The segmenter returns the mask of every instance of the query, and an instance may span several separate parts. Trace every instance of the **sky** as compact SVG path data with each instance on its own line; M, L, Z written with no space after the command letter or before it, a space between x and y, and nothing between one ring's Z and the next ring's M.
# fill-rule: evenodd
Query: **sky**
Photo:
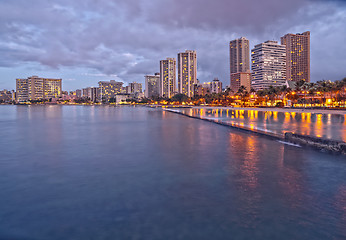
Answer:
M229 41L243 36L250 40L250 47L268 40L280 41L280 37L288 33L311 32L311 81L326 80L339 80L346 77L346 0L218 0L61 0L57 1L43 0L0 0L0 89L15 89L15 79L28 77L34 75L47 78L63 78L63 90L73 90L97 85L99 80L115 80L127 83L134 81L144 83L144 75L159 72L159 61L168 57L177 57L177 53L192 50L197 50L197 77L200 82L212 81L216 76L223 82L224 86L229 85Z

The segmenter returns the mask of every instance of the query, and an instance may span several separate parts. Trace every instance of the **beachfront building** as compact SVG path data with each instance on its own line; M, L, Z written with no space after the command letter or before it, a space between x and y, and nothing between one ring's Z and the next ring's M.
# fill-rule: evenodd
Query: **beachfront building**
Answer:
M244 37L241 37L241 38L230 41L230 74L234 73L243 72L248 72L250 69L249 40Z
M307 32L294 34L287 34L281 38L281 44L286 46L286 77L288 81L292 81L297 82L302 80L310 83L310 33L308 30Z
M155 75L146 75L145 78L145 96L146 98L150 98L155 97L160 95L160 90L159 86L160 80L160 73L155 73Z
M230 85L231 90L235 93L239 90L240 86L244 86L249 93L251 89L251 73L249 72L237 72L239 73L235 73L231 74L231 78Z
M211 94L211 87L209 83L198 83L194 85L194 95L204 96L208 94Z
M133 82L134 83L129 83L129 84L128 92L126 93L131 94L138 93L142 93L142 85L141 83Z
M83 93L83 98L88 99L90 99L91 102L99 102L101 98L100 95L100 88L98 87L89 87L82 89Z
M176 59L174 58L168 58L165 60L161 60L160 63L160 81L159 85L160 91L160 96L169 98L173 96L175 94L176 90Z
M114 80L109 80L111 81L100 81L98 82L99 86L99 91L100 97L99 97L101 101L109 102L110 99L115 97L118 94L122 94L123 82L118 82Z
M230 84L231 88L234 92L238 91L239 87L242 85L250 89L251 87L250 61L249 44L249 40L244 37L230 41ZM250 75L250 85L247 80Z
M251 53L252 59L252 81L251 85L256 91L268 88L270 86L276 87L286 85L286 49L285 45L278 44L278 41L266 41L266 42L256 45L255 46Z
M12 90L10 91L5 89L0 91L0 103L3 102L7 103L12 101L15 100L15 94L14 90Z
M214 80L208 84L210 84L211 93L217 93L215 94L222 93L222 84L221 80L220 82L218 78L214 78Z
M222 93L222 82L215 78L213 81L209 82L202 83L198 83L194 85L194 95L199 95L203 96L207 94L211 94L214 93L219 94L217 93Z
M35 100L48 100L53 98L57 98L61 97L62 91L62 79L58 79L40 78L37 76L33 76L25 79L16 79L16 93L17 91L16 97L18 102L23 102Z
M194 87L196 83L197 85L197 56L196 51L192 50L186 50L185 52L181 53L178 54L178 92L182 94L184 94L189 97L192 97L194 94Z

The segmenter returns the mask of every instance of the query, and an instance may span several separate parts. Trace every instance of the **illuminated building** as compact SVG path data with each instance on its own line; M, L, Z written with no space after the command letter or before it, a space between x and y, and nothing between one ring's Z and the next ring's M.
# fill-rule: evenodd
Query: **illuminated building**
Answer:
M109 80L111 81L100 81L98 82L100 91L100 100L103 101L109 102L110 99L115 97L116 95L121 93L122 91L123 86L123 82L118 82L114 80Z
M243 84L249 91L251 87L250 61L249 48L249 40L244 37L230 41L230 84L231 88L234 92L238 91L239 87Z
M250 62L249 55L249 40L244 37L241 37L241 38L230 41L230 74L240 72L248 72L250 69L250 65L249 60Z
M30 100L48 100L53 98L57 98L61 97L62 91L62 79L56 79L40 78L37 76L33 76L26 79L16 79L16 83L17 101L20 102L24 102Z
M310 33L308 30L307 32L294 34L287 34L281 38L281 44L286 46L286 76L288 81L294 81L296 82L302 80L310 83Z
M90 101L95 102L101 101L100 100L100 88L98 87L90 87L82 89L83 93L83 98L90 99Z
M197 95L201 95L203 96L207 94L218 93L222 93L222 82L215 78L212 82L200 83L195 84L194 87L194 94Z
M249 93L251 89L251 73L249 72L237 72L239 73L235 73L231 74L231 80L230 84L231 90L235 93L237 92L240 87L240 86L244 86Z
M217 79L219 78L215 78L212 82L209 83L211 87L211 93L222 93L222 82Z
M62 80L60 79L43 79L44 83L44 87L43 92L44 90L44 99L58 98L61 97L62 87Z
M15 100L15 95L14 90L10 91L9 91L5 89L5 90L0 91L0 102L12 102L10 101Z
M204 96L208 94L211 94L211 88L209 83L198 83L194 85L194 94L197 95Z
M28 101L29 97L28 86L28 79L16 79L16 100L19 102L24 102Z
M286 49L285 45L281 45L276 41L266 41L266 42L256 45L255 46L251 53L252 59L252 81L251 85L256 91L259 90L268 88L270 86L276 87L286 85Z
M190 50L186 50L185 52L181 53L178 54L178 92L182 94L184 94L189 97L192 97L194 93L194 85L197 84L197 56L196 51Z
M132 82L134 83L129 83L129 92L126 93L130 94L137 93L142 93L142 84L140 83Z
M163 97L168 97L168 98L172 97L175 93L176 89L176 59L174 58L168 58L165 60L161 60L160 63L160 82L159 86L160 90L160 96Z
M159 96L160 94L160 90L159 86L160 80L160 73L155 73L155 75L146 75L145 78L145 97L147 98L151 98L155 96Z

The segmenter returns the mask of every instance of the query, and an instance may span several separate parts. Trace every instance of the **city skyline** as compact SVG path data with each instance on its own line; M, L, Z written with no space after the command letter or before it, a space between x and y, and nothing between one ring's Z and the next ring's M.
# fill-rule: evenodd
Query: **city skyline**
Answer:
M216 4L194 4L197 14L191 14L178 2L165 1L149 4L143 1L136 4L128 2L102 2L95 5L90 1L68 3L63 1L59 4L50 4L40 0L33 4L25 3L21 5L16 1L0 3L1 19L0 33L3 37L0 62L0 88L15 89L14 79L34 75L64 79L64 89L69 90L86 87L102 80L114 80L128 83L136 81L144 84L143 75L159 71L157 62L166 56L173 56L188 49L195 49L199 54L198 79L205 82L217 76L225 85L229 85L228 55L229 41L244 36L250 40L250 47L268 40L279 40L284 34L311 31L311 82L326 79L335 80L343 78L346 61L343 55L346 49L342 41L346 35L346 31L342 26L346 19L346 6L344 1L294 1L272 4L272 1L266 1L258 7L256 3L239 3L218 0ZM259 20L256 18L261 11L265 11L268 7L272 8L271 14ZM240 22L239 14L248 10L249 18ZM229 14L229 9L238 9L233 14ZM22 11L36 13L29 16ZM170 8L162 8L163 4L168 4ZM152 16L154 9L157 14ZM217 14L218 18L210 17ZM65 32L67 28L74 29ZM114 10L119 16L115 17ZM146 27L142 27L144 22Z

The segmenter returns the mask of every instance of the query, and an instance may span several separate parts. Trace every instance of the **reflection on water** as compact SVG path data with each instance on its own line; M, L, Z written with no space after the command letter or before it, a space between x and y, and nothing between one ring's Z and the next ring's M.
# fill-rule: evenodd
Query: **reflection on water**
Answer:
M202 118L216 119L228 123L235 125L239 125L254 129L262 130L279 134L283 134L288 131L294 132L300 134L326 138L330 139L346 141L346 115L328 114L317 114L305 113L268 111L246 110L219 109L197 108L193 108L191 109L181 109L180 111L184 112L192 116L199 116Z
M160 110L137 107L75 106L13 106L0 109L0 144L2 152L0 160L0 239L193 239L345 239L346 209L346 164L344 156L335 156L286 145L269 139L237 131L221 126ZM336 122L333 115L319 117L307 114L283 114L272 112L217 110L200 110L200 115L208 117L232 118L239 123L258 127L259 118L269 128L275 121L290 124L295 121L310 126L311 122Z

